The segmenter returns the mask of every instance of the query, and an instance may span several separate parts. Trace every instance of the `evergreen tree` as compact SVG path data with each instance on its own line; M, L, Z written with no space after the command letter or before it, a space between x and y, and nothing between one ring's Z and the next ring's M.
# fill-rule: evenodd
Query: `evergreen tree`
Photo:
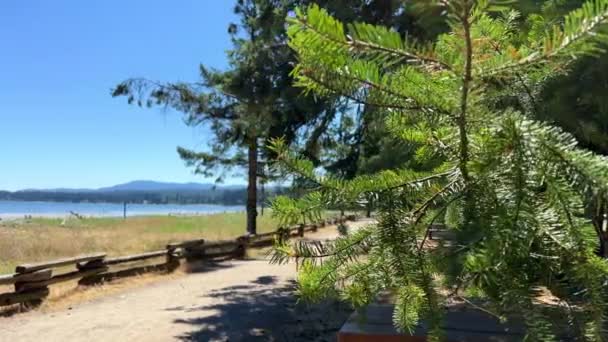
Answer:
M498 103L508 93L518 95L522 104L533 100L518 89L524 86L542 87L553 74L566 72L576 59L597 55L608 38L600 29L608 20L608 0L591 0L545 30L530 30L522 40L518 22L522 18L503 1L481 0L428 1L445 13L450 32L439 35L433 44L422 44L384 27L360 23L343 24L317 6L297 10L289 25L290 44L300 57L295 72L298 85L321 96L344 96L355 101L384 109L390 131L398 138L420 144L416 153L419 161L440 161L432 171L422 172L405 168L347 179L317 174L313 164L291 151L280 138L272 143L281 167L307 178L316 189L298 200L280 196L273 203L274 214L286 222L318 216L323 208L347 205L375 197L379 211L378 223L330 243L278 243L272 260L278 263L294 258L301 263L298 293L311 301L327 295L339 295L358 306L368 304L380 291L391 290L396 294L394 322L399 329L412 330L421 318L427 320L433 339L442 339L441 322L445 302L456 299L470 305L470 295L484 298L481 309L503 319L518 318L526 323L528 340L580 339L599 342L604 336L604 317L608 263L596 255L597 239L593 225L584 215L585 200L606 192L608 184L608 159L580 148L572 135L537 119L527 110ZM455 237L453 242L429 247L429 231L436 221L443 221ZM549 310L536 302L540 290L548 291L563 304Z
M273 177L266 165L266 159L273 157L265 147L272 137L285 137L288 142L297 142L297 133L303 129L309 129L311 137L320 137L324 131L323 116L331 117L335 111L330 101L324 102L318 101L312 96L301 95L300 90L293 87L290 73L296 58L286 43L285 16L298 2L275 0L238 0L234 12L240 16L240 22L229 26L233 47L228 53L229 69L225 71L213 70L204 66L200 67L201 82L197 84L175 83L161 83L139 78L126 80L117 86L113 92L113 96L127 96L129 102L149 106L158 105L171 107L185 114L186 123L193 126L204 124L209 126L214 135L208 152L193 151L179 147L178 153L195 172L208 176L220 171L219 182L225 173L236 168L247 170L248 187L247 198L247 232L256 234L257 198L257 187L259 176L264 183Z

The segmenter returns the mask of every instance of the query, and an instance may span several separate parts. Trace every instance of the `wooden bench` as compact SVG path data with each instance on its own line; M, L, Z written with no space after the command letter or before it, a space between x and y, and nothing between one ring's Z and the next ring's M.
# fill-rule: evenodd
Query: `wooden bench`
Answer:
M342 327L338 334L338 342L420 342L427 341L428 326L423 322L417 326L412 334L398 332L393 325L393 314L394 306L390 304L377 303L369 306L361 313L355 312ZM508 325L502 324L495 318L483 312L458 305L451 305L445 316L443 328L445 332L447 341L459 342L463 341L472 342L485 341L502 342L521 341L525 334L522 326L514 324Z

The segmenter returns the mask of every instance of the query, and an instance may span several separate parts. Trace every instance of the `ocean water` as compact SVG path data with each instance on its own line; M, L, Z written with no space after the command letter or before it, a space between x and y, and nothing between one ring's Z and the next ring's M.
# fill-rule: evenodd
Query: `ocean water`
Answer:
M35 217L61 217L68 216L72 212L85 216L112 217L123 217L123 204L113 203L81 203L57 202L0 201L0 218L19 218L28 215ZM207 204L189 204L185 205L175 204L127 204L127 216L158 215L198 215L227 212L237 212L246 210L244 206L231 206Z

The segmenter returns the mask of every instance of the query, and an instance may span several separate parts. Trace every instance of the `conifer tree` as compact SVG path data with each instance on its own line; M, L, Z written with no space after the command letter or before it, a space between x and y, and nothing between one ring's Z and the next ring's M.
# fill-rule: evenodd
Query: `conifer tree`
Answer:
M402 330L412 330L422 318L428 323L433 340L442 339L441 322L445 303L455 299L471 305L472 295L484 300L477 307L502 319L517 319L525 321L528 340L603 340L608 262L596 255L597 239L593 225L584 215L585 200L605 194L608 186L608 159L580 148L572 135L538 120L516 107L498 106L496 102L523 83L540 87L553 75L566 72L575 59L597 55L608 40L601 27L608 21L608 0L591 0L546 30L530 30L527 39L519 38L518 21L524 19L504 1L482 0L425 1L441 9L451 30L431 44L422 44L384 27L360 23L343 24L315 5L298 10L289 22L290 46L298 53L299 63L294 72L299 86L322 96L341 96L385 110L390 131L398 138L420 144L415 156L420 160L440 161L429 173L406 169L384 171L347 180L316 172L314 165L289 149L281 138L272 142L279 159L277 166L306 178L314 185L311 192L299 199L280 197L273 202L273 211L284 223L319 216L323 208L343 206L374 197L379 211L378 222L330 243L278 242L272 260L283 263L294 257L300 263L299 292L305 299L317 300L327 296L340 296L357 306L368 304L380 291L391 290L397 295L393 323ZM429 244L430 228L442 221L455 237L451 243ZM539 292L550 292L561 304L550 309L537 303Z
M195 172L208 176L216 176L220 182L226 173L235 170L246 170L248 185L246 205L247 209L247 232L256 234L256 222L258 197L257 193L258 181L267 182L273 178L265 163L272 156L266 145L270 138L284 136L289 143L296 142L299 129L307 128L313 132L311 136L322 136L325 126L316 124L319 117L330 115L334 111L332 101L319 101L312 96L304 96L292 84L290 73L293 67L294 55L286 44L285 17L298 1L266 0L238 0L234 10L241 22L230 25L228 30L234 47L227 54L229 65L228 70L216 70L201 65L200 70L201 81L197 83L186 83L158 82L141 78L129 79L119 84L113 91L113 96L127 96L128 102L144 106L163 106L172 108L185 114L185 123L192 126L208 125L213 135L209 138L209 151L193 151L179 146L178 153Z

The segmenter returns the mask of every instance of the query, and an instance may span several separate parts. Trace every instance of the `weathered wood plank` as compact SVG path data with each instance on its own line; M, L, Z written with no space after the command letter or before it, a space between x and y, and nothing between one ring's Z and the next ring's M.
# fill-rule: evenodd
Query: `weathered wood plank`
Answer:
M160 250L156 251L139 254L105 259L103 263L106 265L111 265L130 262L143 260L160 257L169 255L167 250Z
M86 277L99 273L106 272L109 268L104 266L100 268L83 271L75 271L67 273L56 275L49 279L41 281L31 282L16 283L15 288L17 292L22 292L40 288L46 287L50 285L58 283Z
M197 246L205 243L205 239L200 239L196 240L192 240L180 242L170 243L165 247L169 250L174 250L178 248L185 248Z
M95 254L85 255L69 258L58 259L51 261L27 264L23 264L16 267L16 273L27 273L32 272L43 269L62 266L73 264L75 264L79 262L88 261L105 258L106 254L104 253L97 253Z
M0 306L4 306L22 303L40 300L43 299L49 295L49 288L44 288L39 290L29 292L19 293L8 293L0 294Z
M4 275L0 275L0 285L3 285L12 284L16 281L14 280L17 274L6 274Z
M47 280L51 278L52 278L52 269L44 269L36 271L29 273L19 274L16 278L16 282L27 282L38 281Z

